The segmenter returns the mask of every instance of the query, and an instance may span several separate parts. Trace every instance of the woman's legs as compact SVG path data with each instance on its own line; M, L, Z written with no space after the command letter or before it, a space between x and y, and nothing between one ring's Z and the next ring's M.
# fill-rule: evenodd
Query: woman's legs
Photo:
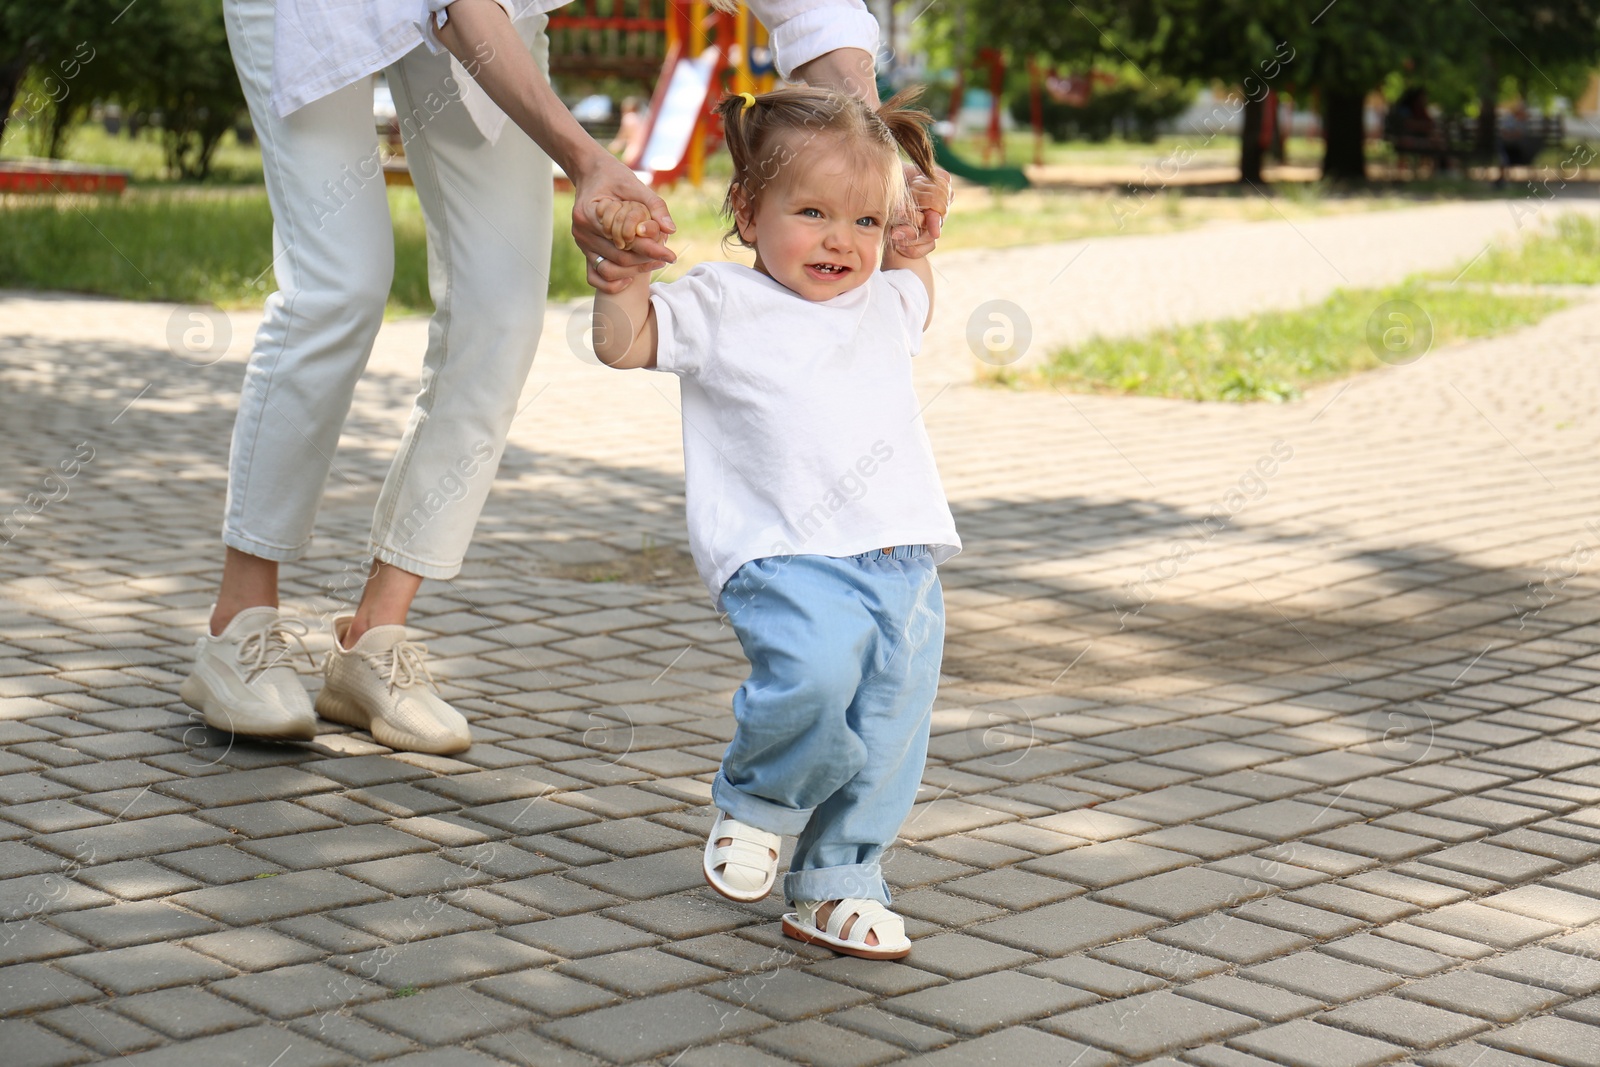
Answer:
M393 240L372 115L370 86L363 80L280 119L270 104L275 4L270 0L227 0L225 14L231 50L263 152L264 174L274 220L274 270L279 289L269 296L247 369L233 435L223 539L229 550L211 629L219 633L239 611L256 606L276 606L277 562L302 557L310 543L315 519L356 383L365 368L382 316L393 270Z
M371 536L373 557L382 565L357 614L356 625L400 622L419 577L449 579L458 573L494 477L542 329L553 231L551 160L519 130L508 124L493 144L481 134L468 113L448 55L434 55L419 47L388 70L411 171L427 225L430 291L436 305L419 391L401 443L379 496ZM524 20L516 25L541 65L546 65L543 17ZM465 91L482 93L468 81Z

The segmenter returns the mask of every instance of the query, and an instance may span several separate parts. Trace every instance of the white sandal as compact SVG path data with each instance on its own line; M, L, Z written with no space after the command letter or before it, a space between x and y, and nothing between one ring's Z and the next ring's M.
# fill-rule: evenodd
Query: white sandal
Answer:
M779 835L764 831L734 819L719 810L706 842L703 863L703 873L708 884L723 897L742 903L760 902L772 891L776 876L781 839ZM717 845L722 838L731 839L728 845Z
M903 920L877 900L854 898L838 900L827 921L825 929L817 924L817 914L829 901L796 901L796 912L784 915L781 926L785 935L803 942L820 945L845 955L872 960L891 960L903 958L909 954L912 946L905 933ZM866 943L870 933L876 933L879 943L874 946ZM848 935L840 934L848 925Z

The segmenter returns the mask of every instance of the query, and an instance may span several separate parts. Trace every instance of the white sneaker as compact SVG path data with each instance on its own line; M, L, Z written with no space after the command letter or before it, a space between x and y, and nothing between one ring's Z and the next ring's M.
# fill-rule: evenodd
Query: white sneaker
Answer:
M375 740L393 749L438 754L458 753L472 744L467 720L432 690L433 680L425 661L426 645L406 639L406 626L394 624L375 627L365 632L352 649L344 641L354 614L337 616L333 622L335 646L324 662L326 682L315 703L315 711L325 719L369 730Z
M292 652L290 639L301 646L313 668L316 664L302 638L310 631L304 621L283 617L278 608L262 606L241 610L219 636L204 635L196 641L197 654L194 668L178 689L183 701L200 712L206 725L246 736L291 740L309 740L315 736L315 717L309 697L288 657Z

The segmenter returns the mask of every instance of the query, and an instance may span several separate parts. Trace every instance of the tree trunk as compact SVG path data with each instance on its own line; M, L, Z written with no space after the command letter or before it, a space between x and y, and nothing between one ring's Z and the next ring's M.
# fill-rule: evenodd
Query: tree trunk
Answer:
M1261 143L1264 112L1263 101L1246 97L1243 113L1243 125L1241 139L1240 169L1242 182L1259 184L1263 181L1262 174L1263 155Z
M1364 146L1364 92L1339 91L1324 89L1322 93L1322 116L1325 151L1322 172L1323 179L1333 181L1364 182L1366 178Z
M7 121L15 104L16 96L29 65L26 56L17 56L7 61L0 62L0 141L4 138Z
M1480 86L1479 114L1474 139L1473 156L1487 166L1497 165L1499 161L1499 150L1497 124L1498 80L1492 55L1485 58L1485 72L1483 81Z
M1287 164L1286 145L1287 136L1284 129L1282 100L1287 99L1274 90L1267 98L1271 111L1272 122L1270 143L1268 151L1269 157L1280 166ZM1292 117L1292 103L1289 110Z

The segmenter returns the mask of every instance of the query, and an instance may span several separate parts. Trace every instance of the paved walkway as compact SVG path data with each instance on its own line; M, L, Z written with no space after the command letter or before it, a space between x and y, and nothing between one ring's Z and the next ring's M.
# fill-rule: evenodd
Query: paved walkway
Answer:
M968 549L944 568L951 629L924 795L887 867L918 947L902 965L845 961L782 939L776 901L739 908L709 894L697 872L709 776L731 729L728 699L745 671L738 647L682 564L681 454L672 380L593 367L564 351L557 314L466 570L417 602L448 696L472 718L478 743L458 760L395 754L341 729L302 747L250 744L207 733L174 697L216 580L225 454L244 350L197 368L169 354L169 308L113 302L0 296L0 470L9 509L36 492L0 554L0 702L0 794L0 1060L16 1067L120 1060L131 1065L281 1067L378 1061L417 1065L1018 1065L1594 1067L1600 1038L1600 585L1591 577L1600 535L1600 303L1580 303L1515 336L1444 350L1286 405L1229 407L984 389L923 363L926 417ZM285 569L285 603L316 619L347 600L380 480L405 417L424 327L390 323L359 392L311 558ZM580 580L613 567L643 584Z

